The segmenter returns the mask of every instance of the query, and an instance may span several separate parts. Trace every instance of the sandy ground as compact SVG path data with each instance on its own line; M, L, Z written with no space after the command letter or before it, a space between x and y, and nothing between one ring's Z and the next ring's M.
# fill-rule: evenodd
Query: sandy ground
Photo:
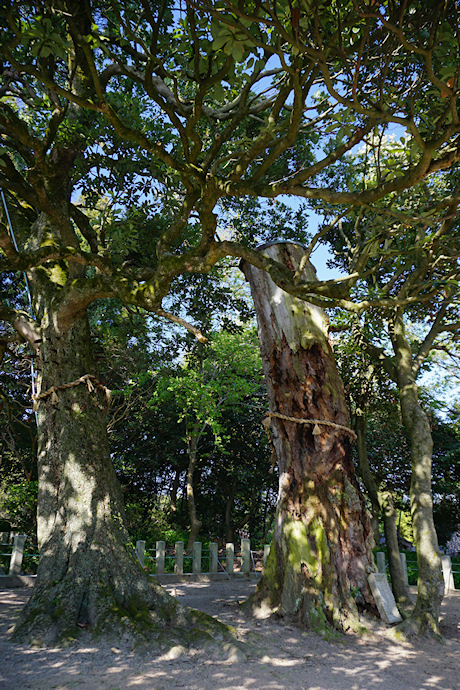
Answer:
M191 653L183 654L175 658L177 650L161 655L154 652L136 655L115 647L93 646L63 649L32 649L11 643L8 638L8 630L30 593L28 589L0 590L0 688L4 690L85 688L95 690L186 688L201 690L236 689L243 688L256 689L333 690L337 689L370 690L403 690L429 688L460 689L460 592L450 594L443 602L441 627L445 640L443 645L427 641L420 641L414 644L396 644L379 633L368 639L360 639L350 636L330 642L292 626L273 621L258 621L245 616L238 605L254 587L254 582L240 581L223 581L211 584L177 584L166 587L186 604L204 611L237 628L243 643L245 658L223 660L220 655Z

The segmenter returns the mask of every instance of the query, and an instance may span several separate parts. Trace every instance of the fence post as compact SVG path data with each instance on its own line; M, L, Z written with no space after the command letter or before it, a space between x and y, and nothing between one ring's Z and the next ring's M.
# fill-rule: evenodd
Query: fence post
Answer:
M218 544L213 541L210 545L210 555L209 570L210 574L216 574L218 570Z
M377 569L379 573L384 573L386 570L385 553L383 552L376 552Z
M165 541L157 541L156 544L156 568L155 573L156 575L160 574L164 574L165 560Z
M193 542L193 559L192 570L194 574L201 574L201 562L202 546L201 542Z
M263 561L263 567L265 567L269 554L270 550L270 546L269 544L265 544L264 546Z
M233 574L234 570L234 544L232 543L227 543L226 546L226 572L229 574Z
M183 571L184 549L184 542L180 541L175 543L175 557L174 572L179 575L183 575Z
M25 541L27 537L23 535L16 534L14 538L12 554L11 555L10 562L9 575L11 576L20 574L22 565L24 549Z
M400 559L404 577L405 582L406 586L409 586L408 574L407 567L407 563L406 554L401 552L400 553Z
M245 538L241 540L241 553L242 555L241 560L241 571L246 574L250 573L251 560L250 543L250 539Z
M455 585L453 577L451 557L448 555L443 555L442 558L442 567L444 580L445 594L447 594L451 591L455 590Z
M145 541L143 540L138 540L136 543L136 554L140 564L143 569L145 566Z

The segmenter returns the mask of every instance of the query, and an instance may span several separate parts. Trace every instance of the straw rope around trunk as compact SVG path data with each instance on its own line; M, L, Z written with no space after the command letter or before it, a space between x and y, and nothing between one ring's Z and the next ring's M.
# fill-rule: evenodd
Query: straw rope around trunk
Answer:
M106 386L99 382L97 378L93 375L85 374L80 378L68 383L55 386L52 387L43 393L36 395L32 395L33 405L33 410L36 411L38 407L38 401L51 395L51 403L54 405L58 404L59 400L57 392L60 390L65 390L82 384L86 384L89 393L93 392L97 387L104 391L108 405L110 404L111 396L111 391Z
M316 436L321 434L320 425L326 426L348 434L355 442L357 438L356 433L348 427L325 420L309 419L298 418L285 415L275 412L269 412L267 416L261 421L266 431L272 450L271 462L272 466L270 472L272 472L276 461L276 453L270 429L271 418L275 417L285 421L296 423L314 425L313 435Z

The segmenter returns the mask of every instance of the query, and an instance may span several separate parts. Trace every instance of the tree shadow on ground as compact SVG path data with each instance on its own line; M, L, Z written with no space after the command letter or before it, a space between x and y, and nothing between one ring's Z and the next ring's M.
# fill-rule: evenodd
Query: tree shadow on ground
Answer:
M93 641L65 649L32 649L8 641L7 631L30 593L24 590L3 590L0 594L0 686L6 690L17 688L49 689L86 688L108 690L127 688L185 688L205 690L240 688L284 688L324 690L381 688L387 690L434 688L452 689L457 687L460 668L460 592L452 594L444 599L441 626L445 639L444 646L425 640L402 645L381 636L377 639L342 636L331 642L283 622L274 620L258 621L245 615L238 604L253 590L254 583L232 581L215 584L173 584L168 588L181 602L219 616L220 621L237 626L244 644L247 658L222 657L222 650L192 650L181 654L178 647L163 651L143 650L137 653L123 649L122 640L119 646L96 645Z

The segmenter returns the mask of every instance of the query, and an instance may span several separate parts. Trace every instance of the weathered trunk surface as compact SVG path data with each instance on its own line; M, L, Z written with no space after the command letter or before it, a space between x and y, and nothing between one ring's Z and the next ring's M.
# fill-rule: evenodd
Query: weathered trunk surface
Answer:
M430 634L440 637L439 620L441 604L444 593L444 584L439 547L433 517L433 507L431 483L433 442L429 420L418 400L418 389L413 368L411 347L405 335L402 309L395 314L391 335L395 354L401 410L404 424L410 435L411 447L411 486L410 491L412 524L417 552L418 574L418 593L415 607L411 615L402 625L403 630L413 634Z
M106 432L107 399L104 390L93 380L94 390L90 391L85 383L56 391L38 401L39 454L38 536L40 551L40 559L35 587L15 629L15 638L37 645L50 645L74 639L84 628L94 633L139 644L148 641L167 642L169 638L186 641L188 629L196 637L197 615L182 607L145 573L135 557L126 528L121 492L111 463ZM85 374L95 375L87 317L85 312L74 317L70 325L62 326L44 313L42 325L40 392L75 381ZM201 623L211 631L215 623L205 622Z
M295 617L303 624L315 630L339 629L344 631L358 625L358 610L377 611L368 584L368 575L374 568L370 544L370 522L354 473L351 444L344 392L328 337L328 319L322 310L285 293L273 283L266 274L244 263L242 268L250 284L258 320L260 345L271 411L300 421L293 421L271 416L271 430L279 466L279 491L273 541L264 574L250 603L254 607ZM283 243L263 248L264 253L285 263L294 271L299 264L304 251L298 245ZM316 281L316 273L310 263L305 270L305 278ZM319 420L333 425L315 424L313 420Z
M415 608L409 619L404 623L407 631L417 634L431 633L440 637L439 622L441 604L444 594L444 583L440 552L433 518L431 481L432 455L433 444L429 420L418 401L415 384L401 391L401 406L404 423L409 431L411 440L411 458L412 472L410 489L412 524L417 552L418 578L417 584L418 592Z
M405 580L399 553L396 523L396 518L391 492L380 491L373 477L369 466L365 434L365 419L362 409L357 409L356 414L356 423L358 462L361 477L372 505L375 512L381 512L383 518L385 539L387 550L392 589L396 602L403 607L412 602Z

